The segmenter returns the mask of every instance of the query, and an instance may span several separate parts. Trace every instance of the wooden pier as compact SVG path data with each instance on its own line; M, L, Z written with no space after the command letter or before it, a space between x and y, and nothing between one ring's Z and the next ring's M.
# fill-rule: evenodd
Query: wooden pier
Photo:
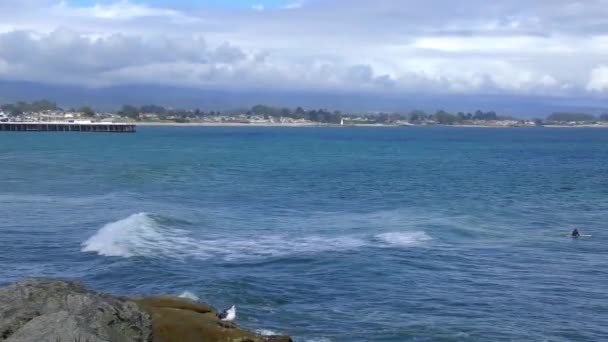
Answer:
M93 132L116 133L136 133L136 125L127 123L98 123L88 122L84 123L80 122L0 122L0 131L12 131L45 132Z

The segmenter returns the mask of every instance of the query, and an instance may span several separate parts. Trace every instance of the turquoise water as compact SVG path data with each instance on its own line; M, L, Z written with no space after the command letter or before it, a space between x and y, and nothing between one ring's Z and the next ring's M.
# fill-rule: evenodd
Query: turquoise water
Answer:
M56 277L77 279L96 289L122 294L189 294L222 308L236 303L240 325L256 330L289 334L299 341L599 341L608 339L608 247L605 229L608 213L608 129L343 128L140 128L138 134L0 133L0 284L28 277ZM593 236L575 240L565 236L574 226Z

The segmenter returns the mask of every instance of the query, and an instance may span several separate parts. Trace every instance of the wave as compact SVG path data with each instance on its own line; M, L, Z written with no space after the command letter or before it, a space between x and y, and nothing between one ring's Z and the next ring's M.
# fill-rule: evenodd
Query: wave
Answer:
M152 255L161 252L166 255L178 257L182 252L183 248L195 246L196 241L187 237L184 231L175 229L170 229L161 225L155 220L154 216L144 213L132 215L125 219L110 223L101 228L96 234L83 243L82 252L94 252L102 256L125 257Z
M201 239L191 237L188 231L175 228L174 224L179 221L143 213L139 213L122 220L110 223L104 226L94 235L82 244L82 251L96 253L102 256L127 258L140 256L145 257L196 258L202 259L217 258L229 261L254 258L275 258L291 256L302 256L327 252L356 250L364 247L385 246L403 246L414 245L432 239L423 232L406 233L402 232L379 234L372 238L363 236L340 236L336 237L316 236L289 237L285 235L251 236L241 236Z

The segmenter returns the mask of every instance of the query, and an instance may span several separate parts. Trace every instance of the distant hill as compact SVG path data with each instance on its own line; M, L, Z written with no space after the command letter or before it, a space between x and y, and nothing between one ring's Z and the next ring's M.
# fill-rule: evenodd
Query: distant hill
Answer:
M517 117L544 117L555 112L583 112L598 115L606 110L606 105L595 99L578 99L497 95L428 95L406 94L402 96L384 95L307 92L205 90L206 89L185 88L156 85L141 85L119 86L104 88L93 88L14 81L0 81L0 102L31 101L44 98L54 101L65 108L89 105L99 109L116 109L125 104L142 105L147 103L179 108L200 108L206 110L220 110L240 108L248 108L260 103L276 106L315 108L325 108L331 110L353 111L358 113L380 111L409 111L415 109L430 111L442 109L454 112L460 111L493 110L500 114L508 114Z
M591 122L599 119L593 115L585 113L580 113L560 112L556 112L548 116L547 120L557 122Z

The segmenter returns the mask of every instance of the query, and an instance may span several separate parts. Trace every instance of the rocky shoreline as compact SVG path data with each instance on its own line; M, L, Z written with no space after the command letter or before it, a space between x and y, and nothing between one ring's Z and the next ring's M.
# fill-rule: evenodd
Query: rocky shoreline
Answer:
M292 342L289 336L261 336L240 328L236 324L222 322L217 319L216 313L209 305L175 297L129 298L109 295L90 290L78 283L58 280L25 280L0 289L0 341L13 342L30 342L34 341L55 342L174 342L206 341L211 342Z

